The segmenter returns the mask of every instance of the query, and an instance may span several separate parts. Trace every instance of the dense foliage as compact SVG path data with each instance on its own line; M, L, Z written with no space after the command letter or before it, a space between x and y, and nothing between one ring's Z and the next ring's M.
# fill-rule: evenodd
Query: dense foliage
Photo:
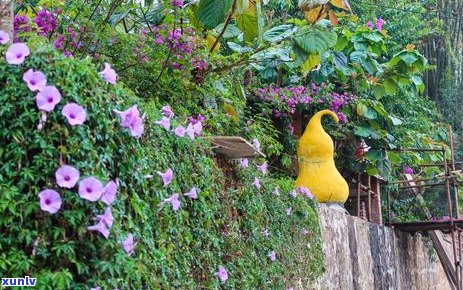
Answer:
M293 188L296 142L311 114L321 109L331 109L339 115L340 124L326 123L325 127L336 140L336 163L346 177L358 173L379 174L387 180L398 179L402 169L440 160L436 154L398 154L391 151L396 148L438 146L448 138L434 103L425 97L425 73L432 68L418 49L422 39L437 34L440 22L431 19L426 23L418 17L398 17L393 8L383 12L354 3L335 0L312 7L297 4L311 1L212 0L190 1L90 1L56 1L42 0L17 3L13 42L26 42L32 52L21 64L11 64L6 53L12 42L0 45L0 96L0 191L4 193L0 206L7 214L0 217L0 277L35 276L42 288L83 288L94 287L127 289L152 288L176 288L285 289L302 282L307 286L321 275L323 261L315 201ZM82 198L77 186L62 189L56 181L54 172L66 163L80 170L83 179L92 176L106 184L114 180L118 185L117 198L110 206L104 201L91 202ZM209 139L214 135L238 135L250 140L266 154L268 158L227 160L214 155ZM61 100L53 110L39 110L25 73L30 68L44 73L50 85L54 85L61 92ZM72 127L61 111L69 101L84 107L88 118L83 123ZM45 212L38 194L45 189L53 189L60 193L62 205L56 213ZM428 4L401 2L400 6L424 15ZM87 227L95 225L96 220L110 228L109 238ZM114 217L109 226L106 213L109 207ZM438 173L434 169L418 173L428 176Z

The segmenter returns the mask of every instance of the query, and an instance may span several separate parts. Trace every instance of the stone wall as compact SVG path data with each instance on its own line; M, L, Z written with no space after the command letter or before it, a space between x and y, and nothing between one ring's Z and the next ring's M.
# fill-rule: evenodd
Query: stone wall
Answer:
M324 243L323 249L325 256L325 273L316 284L315 289L329 289L380 290L384 289L397 290L431 289L440 290L450 289L446 276L429 238L419 235L414 235L394 230L388 227L380 226L326 207L322 205L319 209L320 224ZM300 287L305 289L314 287Z

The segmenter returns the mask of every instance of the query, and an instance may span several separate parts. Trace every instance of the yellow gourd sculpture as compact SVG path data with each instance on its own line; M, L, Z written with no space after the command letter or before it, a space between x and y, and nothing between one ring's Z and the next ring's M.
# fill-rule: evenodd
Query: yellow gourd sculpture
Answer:
M318 202L324 202L343 203L347 200L349 192L349 188L347 183L341 175L335 166L334 159L334 144L330 136L326 133L321 124L321 118L325 115L330 115L336 122L340 121L334 112L328 110L324 110L315 114L310 120L303 134L298 143L297 152L299 163L299 174L296 183L297 187L302 186L311 190Z

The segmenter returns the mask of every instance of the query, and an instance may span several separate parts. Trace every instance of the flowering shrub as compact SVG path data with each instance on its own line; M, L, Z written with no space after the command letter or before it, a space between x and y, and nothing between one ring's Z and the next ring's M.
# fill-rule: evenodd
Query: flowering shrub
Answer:
M312 83L310 88L304 86L286 87L282 88L270 86L267 88L259 88L256 93L257 97L262 101L270 102L275 108L273 111L276 118L283 118L294 114L297 109L305 111L311 111L325 109L329 109L337 113L341 123L347 123L348 121L346 116L342 111L344 107L355 101L357 97L346 92L340 94L333 91L333 85L327 85L323 83L319 86L314 83Z
M225 287L245 289L264 287L270 283L281 288L293 285L300 279L311 281L321 273L321 248L318 224L313 201L303 196L292 198L286 193L292 189L292 180L275 178L268 174L266 162L253 163L249 161L238 178L226 177L213 159L208 142L196 137L203 134L202 125L211 121L199 114L182 114L168 106L160 107L156 101L141 102L129 91L120 86L111 67L101 65L97 70L88 58L84 61L66 57L45 43L29 44L31 53L13 65L0 58L0 99L4 105L0 111L0 190L2 194L0 209L5 213L0 219L0 237L0 273L1 277L35 276L40 289L55 289L101 287L107 289L177 288L188 289L204 287L219 288L222 283ZM0 54L5 55L10 46L0 46ZM274 196L275 191L282 192L279 197ZM266 266L256 270L255 264ZM291 215L287 215L287 208L291 208Z

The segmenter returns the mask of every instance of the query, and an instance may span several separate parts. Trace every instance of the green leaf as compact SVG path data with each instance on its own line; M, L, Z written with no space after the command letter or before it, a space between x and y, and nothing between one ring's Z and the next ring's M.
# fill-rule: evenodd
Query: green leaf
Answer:
M393 116L389 116L389 118L392 122L394 126L400 125L403 124L402 120Z
M308 53L313 54L321 54L327 50L335 45L337 41L337 34L333 31L323 31L311 26L307 26L298 30L295 34L295 41L302 49Z
M362 35L365 39L370 40L374 42L379 42L383 39L380 33L375 31L376 32L370 33L365 33Z
M357 106L357 113L358 115L366 118L372 120L377 118L377 112L371 108L367 105L362 103L358 103Z
M258 35L258 20L256 14L250 11L249 11L237 17L237 25L244 34L244 38L246 42L252 42Z
M199 21L202 23L204 27L208 29L212 29L224 21L226 16L231 8L232 4L233 4L233 0L201 0L199 5L198 16Z
M240 15L244 13L248 8L250 4L249 0L237 0L236 5L236 7L234 13L236 15Z
M401 54L400 55L400 59L401 59L408 65L412 65L416 60L417 62L418 58L415 53L411 52L406 52Z
M297 31L297 27L293 25L281 25L279 26L273 27L273 28L267 31L263 34L263 39L266 41L273 43L279 42L285 39L294 34L295 31Z
M229 24L226 29L222 37L225 39L235 38L236 37L240 35L241 33L240 29L236 26L232 24ZM224 23L220 24L215 28L215 32L216 30L219 34L223 29L224 25Z
M383 85L387 94L390 95L395 95L397 91L398 86L396 82L390 78L387 78L383 83Z
M362 137L369 137L372 133L372 132L371 128L360 126L356 128L354 132L355 134L356 135Z
M232 42L227 42L228 47L233 51L236 52L240 53L244 53L252 51L252 48L246 46L242 46L239 44Z

